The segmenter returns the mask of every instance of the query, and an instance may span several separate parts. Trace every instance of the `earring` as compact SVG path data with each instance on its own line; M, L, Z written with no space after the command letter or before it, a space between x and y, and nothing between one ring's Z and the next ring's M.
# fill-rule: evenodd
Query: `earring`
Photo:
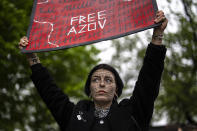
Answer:
M90 98L92 99L92 96L90 92L89 97Z
M115 91L114 98L113 96L114 101L116 101L118 97L117 93Z
M118 98L118 96L116 92L115 93L116 98Z

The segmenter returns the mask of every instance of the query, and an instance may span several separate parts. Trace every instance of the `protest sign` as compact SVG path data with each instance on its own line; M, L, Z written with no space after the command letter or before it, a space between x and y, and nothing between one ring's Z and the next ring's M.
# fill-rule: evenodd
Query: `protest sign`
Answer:
M157 10L156 0L35 0L32 13L31 20L27 35L29 40L29 44L26 48L21 51L25 53L36 52L55 50L63 49L83 45L85 45L105 40L113 39L148 29L156 26L153 21Z

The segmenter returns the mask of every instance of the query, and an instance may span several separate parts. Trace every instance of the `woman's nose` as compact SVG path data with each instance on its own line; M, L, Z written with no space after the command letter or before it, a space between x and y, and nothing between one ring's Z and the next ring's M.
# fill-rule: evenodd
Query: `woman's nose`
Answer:
M100 87L104 87L105 85L105 84L104 80L101 80L100 85Z

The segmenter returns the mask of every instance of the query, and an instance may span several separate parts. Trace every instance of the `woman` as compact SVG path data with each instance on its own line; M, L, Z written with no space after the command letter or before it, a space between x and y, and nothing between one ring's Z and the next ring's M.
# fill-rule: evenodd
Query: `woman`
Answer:
M90 71L85 87L85 93L92 98L93 101L84 100L79 102L75 105L69 100L68 96L61 91L56 85L45 67L42 66L38 57L34 53L30 54L26 54L32 70L32 75L31 77L39 93L49 109L58 123L62 131L131 131L138 131L136 130L144 131L148 130L153 111L154 103L159 91L159 87L161 76L163 69L166 50L165 46L162 45L162 39L163 33L167 25L168 21L162 11L158 11L155 19L155 23L162 23L159 27L155 28L153 34L151 43L148 46L142 67L139 74L138 80L137 80L133 94L129 99L124 99L118 105L117 99L121 94L124 86L122 81L117 72L114 68L110 66L105 64L101 64L96 66ZM19 47L21 48L25 47L28 43L28 39L24 36L20 41Z

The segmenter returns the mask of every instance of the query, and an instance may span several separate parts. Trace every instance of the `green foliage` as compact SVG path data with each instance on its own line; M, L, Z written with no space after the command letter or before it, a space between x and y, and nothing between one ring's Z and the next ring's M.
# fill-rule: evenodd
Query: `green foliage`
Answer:
M167 38L164 43L168 46L170 55L166 59L166 67L163 76L163 81L162 86L165 88L159 97L159 101L157 105L157 112L165 111L168 115L169 122L173 123L190 124L197 125L196 116L197 118L197 102L195 101L197 98L197 44L196 46L197 38L197 32L196 34L197 26L197 22L196 20L197 16L192 8L197 8L196 2L189 0L181 0L184 8L184 14L176 13L178 17L179 23L179 30L175 33L170 33L166 35Z
M193 0L180 0L184 8L183 13L177 12L173 10L169 7L172 14L177 17L178 31L175 33L165 33L163 44L167 46L168 50L165 62L165 69L163 73L162 81L161 85L160 94L156 102L156 106L155 107L156 111L154 117L160 118L164 113L168 115L167 116L169 124L177 123L178 124L190 124L197 125L197 101L196 103L197 95L197 20L196 10L197 8L197 2ZM134 37L126 37L128 38L118 40L114 42L116 53L113 58L112 61L116 66L121 68L122 65L127 65L122 68L128 67L123 75L123 78L126 83L126 86L134 86L128 82L136 80L141 64L145 51L147 43L141 45L142 48L138 48L139 41L138 43ZM133 58L133 53L136 54L137 58L135 61ZM129 53L128 52L129 46L133 46ZM145 36L151 37L150 36L149 32ZM126 96L131 94L124 93ZM169 0L169 6L172 2ZM127 51L127 55L123 54ZM134 71L132 70L137 70L137 73ZM142 41L144 38L142 35ZM171 19L168 20L171 22Z
M0 104L1 102L0 110L0 131L12 131L18 129L23 131L30 130L40 131L57 130L58 128L54 120L45 105L42 101L30 79L31 72L28 63L27 63L25 55L20 52L18 48L18 43L21 37L25 35L29 23L33 0L18 0L20 1L12 0L0 0L0 67ZM92 66L96 64L99 60L95 56L100 52L92 46L87 46L85 47L80 47L59 51L40 53L39 55L42 62L49 70L53 76L58 85L70 96L77 99L85 98L83 91L84 84L87 74Z
M124 88L123 94L122 94L120 99L131 96L132 92L131 91L133 88L139 72L139 70L142 64L142 59L144 56L145 52L145 48L144 47L141 51L141 46L146 47L148 43L143 43L142 39L140 39L140 34L149 36L148 33L148 31L145 35L144 32L142 32L140 33L122 38L114 40L113 41L113 48L115 48L115 52L113 56L110 64L117 68L119 71L124 82L125 87ZM137 60L137 56L139 57ZM149 38L148 36L147 38Z
M132 54L132 50L133 52L137 47L136 45L137 41L140 41L139 37L137 35L133 35L135 36L131 38L130 37L126 37L114 40L113 41L113 47L115 48L115 52L113 56L110 64L117 68L117 70L118 68L120 73L126 73L122 76L125 78L123 78L125 85L126 88L128 85L129 80L133 78L135 75L130 72L131 71L135 68L135 65L132 65L132 62L135 61L135 54ZM124 72L125 68L126 67L122 67L122 64L129 65L126 70L128 71Z

